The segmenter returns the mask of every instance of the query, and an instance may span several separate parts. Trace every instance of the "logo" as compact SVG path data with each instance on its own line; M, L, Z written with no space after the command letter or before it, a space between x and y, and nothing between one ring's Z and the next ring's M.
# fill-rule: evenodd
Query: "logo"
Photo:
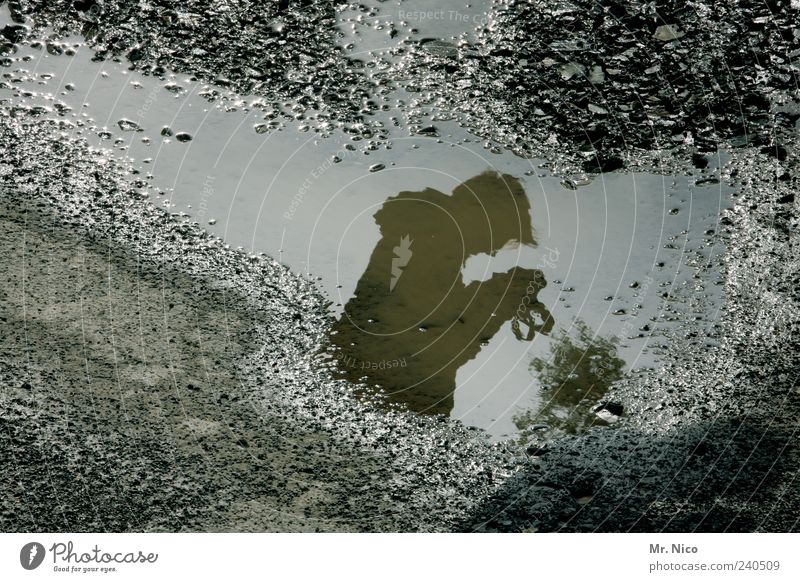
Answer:
M393 249L395 256L392 260L390 287L390 292L393 290L402 274L402 270L409 262L413 254L410 248L413 241L409 239L409 235L407 234L400 239L400 244L394 247Z
M23 568L27 570L33 570L40 566L45 557L45 549L43 545L37 542L30 542L23 546L20 552L20 562Z

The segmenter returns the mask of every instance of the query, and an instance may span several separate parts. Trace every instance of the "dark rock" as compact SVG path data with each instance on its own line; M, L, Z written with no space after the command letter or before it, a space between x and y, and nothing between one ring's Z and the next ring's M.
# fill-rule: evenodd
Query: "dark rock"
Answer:
M584 163L584 167L585 171L593 173L602 172L610 172L624 168L624 162L620 157L604 153L604 154L597 156L591 158Z
M705 155L698 153L692 154L692 163L696 168L700 169L704 169L708 167L709 163L708 159Z
M418 129L416 133L420 135L434 136L438 136L438 129L434 126L426 126Z
M595 406L593 412L597 413L602 411L606 411L612 415L617 416L622 416L624 408L621 404L613 402L604 402L606 403L601 403Z
M706 185L714 184L718 184L720 179L716 178L703 178L696 181L695 184L699 186Z
M788 153L786 149L783 145L777 143L772 146L766 146L761 149L761 153L766 154L778 159L780 161L785 161L787 157Z
M28 31L28 27L21 24L9 24L0 29L0 34L12 43L19 43L26 38Z
M548 450L547 445L541 446L531 446L526 449L527 454L532 457L541 457L547 454Z

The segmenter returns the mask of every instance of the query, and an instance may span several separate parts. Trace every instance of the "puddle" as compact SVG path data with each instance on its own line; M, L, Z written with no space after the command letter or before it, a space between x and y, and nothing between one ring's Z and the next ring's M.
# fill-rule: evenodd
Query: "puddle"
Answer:
M387 389L389 399L406 403L417 412L450 414L453 410L457 371L479 354L508 322L517 340L531 342L538 330L547 333L553 328L552 317L536 296L546 283L542 270L514 266L504 273L491 273L487 262L481 280L465 281L462 272L468 259L483 254L492 258L505 249L520 258L521 247L535 248L529 200L521 183L512 176L488 172L465 181L448 194L430 188L417 192L402 192L383 203L373 216L381 237L369 257L369 262L332 333L339 367L355 382L365 379Z
M666 344L665 333L682 312L712 325L723 299L717 266L723 250L714 237L720 210L729 206L731 192L715 180L722 156L694 176L676 178L644 174L609 174L564 182L548 173L545 161L521 159L474 138L454 120L408 134L401 109L391 108L370 121L387 136L380 143L290 115L292 106L232 95L184 76L152 77L130 72L124 63L91 61L91 51L77 40L68 44L74 57L24 45L4 63L0 98L25 107L41 107L40 115L53 119L54 130L81 134L113 156L133 158L141 169L141 194L182 217L198 222L244 252L272 254L294 270L315 278L331 299L333 326L331 359L349 379L384 386L389 401L426 413L442 413L485 430L495 439L530 435L537 431L569 431L615 419L612 411L591 412L610 384L632 370L655 365Z

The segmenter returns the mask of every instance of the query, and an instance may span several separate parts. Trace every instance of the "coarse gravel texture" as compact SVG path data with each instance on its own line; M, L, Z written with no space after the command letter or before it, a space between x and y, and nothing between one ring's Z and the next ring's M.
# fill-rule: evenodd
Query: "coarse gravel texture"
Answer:
M276 107L291 99L294 114L302 115L309 111L324 114L320 121L354 122L364 113L376 109L370 101L371 86L358 70L365 63L349 60L336 42L336 4L320 0L251 2L202 0L141 2L134 3L117 0L97 0L11 1L7 3L16 26L4 33L6 44L11 44L31 33L47 28L53 38L47 44L47 50L60 54L64 49L58 39L80 33L94 49L98 59L123 58L143 74L161 75L169 70L194 75L219 87L229 87L240 93L262 95L273 101Z
M338 120L348 119L364 104L337 84L376 88L394 82L419 90L418 120L430 109L459 114L473 131L519 153L552 154L553 168L571 172L627 168L657 172L699 173L705 155L723 145L732 148L722 177L736 186L735 206L721 217L717 234L727 246L723 269L726 302L710 342L707 325L687 317L660 368L631 376L613 386L607 398L624 410L615 426L535 444L525 452L508 445L489 445L475 432L439 417L422 417L354 398L351 385L333 378L319 352L329 327L324 298L313 285L270 259L232 251L183 217L163 212L140 175L24 108L0 110L0 186L4 272L0 455L3 531L409 530L518 531L796 531L798 527L798 329L800 325L797 181L796 11L786 2L631 3L594 2L584 10L554 10L555 3L497 3L490 13L492 25L476 32L478 46L432 51L422 43L392 71L360 76L326 38L319 41L322 52L297 62L301 34L276 58L275 76L304 71L308 61L350 74L318 82L345 102L327 101ZM259 92L230 34L230 51L196 52L213 34L198 19L176 17L159 29L161 11L119 12L119 3L105 2L95 21L48 3L10 2L18 20L71 32L84 25L97 49L132 59L134 66L162 66L196 74L242 91ZM668 301L702 304L704 282L699 264L698 287L674 290ZM324 3L308 2L301 11L313 28L332 18ZM288 99L293 89L318 86L301 79L295 84L264 83L264 94ZM5 28L6 50L25 39L28 29ZM458 79L471 79L483 94L465 100ZM251 4L223 3L231 17L244 18ZM557 40L576 41L575 47L551 46ZM296 94L299 115L309 110ZM200 15L212 4L196 2Z
M776 160L754 147L734 151L723 177L739 187L735 207L722 216L719 227L728 247L724 262L726 304L714 325L713 342L711 330L686 322L672 338L672 346L662 367L628 377L614 385L605 398L624 405L624 416L615 429L592 430L583 435L534 445L531 449L536 456L530 467L518 473L463 526L491 531L519 531L533 527L540 531L798 531L800 507L797 491L800 456L797 437L800 426L800 378L797 371L800 358L800 254L798 250L797 162L793 159L776 166ZM703 293L702 278L694 289L677 290L666 301L690 302ZM785 132L781 136L791 152L798 152L798 135Z
M444 530L510 472L513 462L470 431L439 418L381 411L373 402L356 400L346 382L335 381L316 355L329 323L325 299L309 283L268 258L231 251L193 223L168 215L128 182L125 170L79 140L56 139L44 122L15 123L5 117L0 141L7 156L2 167L7 282L4 348L6 374L3 422L10 447L3 447L5 500L3 530L282 530L287 529ZM74 511L65 516L51 507L54 491L66 507L96 504L99 513ZM14 502L27 496L40 502L30 504L31 516L23 518ZM117 506L107 513L108 499L131 496L131 507Z
M800 30L796 25L800 12L789 0L729 2L606 0L495 0L473 39L461 38L446 49L429 39L410 39L398 64L385 73L415 94L420 111L427 107L454 112L474 132L522 154L558 160L567 168L591 172L619 170L647 151L689 146L689 153L708 153L726 145L770 145L775 121L770 115L770 101L778 94L798 88L797 58L800 54ZM793 114L781 122L795 122Z

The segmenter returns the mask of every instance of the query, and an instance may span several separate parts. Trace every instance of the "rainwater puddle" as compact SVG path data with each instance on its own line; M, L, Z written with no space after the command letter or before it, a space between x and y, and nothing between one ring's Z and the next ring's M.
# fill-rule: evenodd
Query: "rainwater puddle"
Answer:
M731 192L715 178L720 158L709 159L709 167L688 178L640 174L608 174L565 181L548 173L545 160L526 160L500 150L496 154L452 120L409 133L402 122L403 110L390 108L379 121L387 130L384 144L330 129L291 116L291 104L271 104L252 97L240 97L176 74L160 80L129 71L125 63L91 61L91 51L78 40L63 45L69 54L52 54L43 46L24 46L3 65L0 98L52 119L54 131L82 135L110 155L133 159L140 171L142 193L170 211L198 222L230 244L250 253L266 253L316 280L330 298L333 323L329 359L346 378L385 390L388 401L424 413L441 413L485 430L496 440L540 431L567 431L616 419L614 408L592 413L609 385L634 369L655 365L668 344L663 334L680 318L692 317L710 330L723 300L717 263L724 250L715 236L720 210L730 205Z

